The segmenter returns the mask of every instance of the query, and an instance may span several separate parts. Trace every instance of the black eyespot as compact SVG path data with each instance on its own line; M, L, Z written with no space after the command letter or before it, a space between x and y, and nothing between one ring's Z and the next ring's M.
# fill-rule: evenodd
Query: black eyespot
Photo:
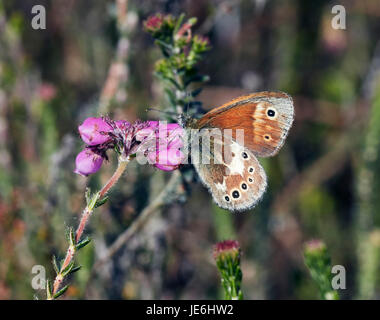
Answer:
M247 186L244 182L241 186L242 189L245 190L247 189Z
M248 158L248 156L246 152L243 152L242 155L243 158L246 159Z
M249 168L249 172L251 173L255 170L252 168L253 167Z
M265 135L264 137L266 140L270 140L270 136L269 135Z
M267 111L267 115L270 117L274 117L275 115L275 111L271 109L270 109Z
M253 179L251 178L248 179L249 182L253 182Z
M239 198L240 195L238 191L234 190L236 191L233 191L232 196L234 198Z
M231 199L227 196L225 196L225 199L228 203L230 200Z

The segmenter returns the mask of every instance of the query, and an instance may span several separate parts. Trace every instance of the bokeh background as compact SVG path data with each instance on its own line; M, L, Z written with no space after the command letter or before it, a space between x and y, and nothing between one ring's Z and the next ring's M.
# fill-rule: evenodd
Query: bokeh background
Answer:
M198 17L194 31L209 38L212 48L198 68L210 78L199 98L206 110L241 94L264 90L283 90L294 97L296 117L285 146L276 157L262 161L269 179L269 187L262 202L248 213L231 214L216 207L206 189L198 183L191 184L186 198L157 210L142 229L102 266L94 269L94 264L122 232L126 230L165 185L171 174L134 163L110 194L110 201L95 212L86 231L94 240L78 254L78 261L83 267L73 278L65 299L214 299L223 297L218 273L212 255L212 247L217 241L230 238L239 240L242 250L243 292L246 299L318 299L320 294L303 261L303 244L310 239L321 239L327 244L333 263L346 268L347 289L339 292L343 299L380 298L380 158L380 4L377 0L317 1L228 0L155 0L130 0L124 13L128 22L127 32L121 34L118 29L119 9L114 1L89 1L59 0L50 1L0 0L0 299L31 299L35 295L43 297L44 291L34 291L31 286L33 265L44 265L49 278L53 276L51 255L63 256L67 246L65 233L68 226L77 226L84 202L85 187L99 188L111 175L116 163L114 158L98 173L87 179L73 173L75 156L83 147L76 128L86 117L107 113L116 119L155 119L159 114L145 112L146 107L165 107L162 88L153 74L154 63L161 55L151 38L143 29L143 20L157 12ZM37 4L45 5L47 13L46 30L33 30L31 8ZM331 7L341 3L347 11L346 30L333 30Z

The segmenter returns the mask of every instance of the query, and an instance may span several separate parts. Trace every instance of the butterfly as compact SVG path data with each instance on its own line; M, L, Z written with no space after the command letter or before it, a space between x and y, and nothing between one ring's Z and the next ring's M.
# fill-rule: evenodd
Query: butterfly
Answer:
M294 120L294 107L292 99L288 94L281 92L273 92L265 91L242 96L211 110L200 118L187 120L185 125L186 129L195 129L202 133L218 128L221 132L229 130L233 133L229 135L220 134L213 137L209 149L209 161L193 161L194 166L202 182L209 190L216 204L222 208L232 211L243 211L253 208L263 196L267 186L267 180L265 172L258 160L257 157L270 157L275 155L283 145ZM201 158L207 148L191 148L192 157L195 156ZM237 133L240 129L245 138L243 145L237 138ZM229 158L224 154L230 154Z

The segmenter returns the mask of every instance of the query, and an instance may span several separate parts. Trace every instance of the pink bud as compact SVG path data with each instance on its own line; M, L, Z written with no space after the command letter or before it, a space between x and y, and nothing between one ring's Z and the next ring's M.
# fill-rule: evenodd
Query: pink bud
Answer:
M101 118L95 118L91 117L86 119L83 124L78 127L79 132L83 141L87 144L91 146L102 144L110 140L111 138L108 133L112 131L112 127L106 121Z
M76 160L76 168L74 172L83 176L87 176L96 172L99 170L103 162L103 157L95 153L91 150L91 149L87 148L86 149L82 151L77 155Z
M157 14L149 17L144 23L145 28L149 31L156 31L160 29L162 27L164 19L162 15L159 13Z
M44 101L49 101L53 99L56 95L57 94L57 90L55 86L51 84L47 83L44 83L39 86L38 91L39 97Z
M218 242L214 247L214 258L217 259L222 256L225 255L238 255L240 252L240 245L238 241L234 240L223 240L225 241Z

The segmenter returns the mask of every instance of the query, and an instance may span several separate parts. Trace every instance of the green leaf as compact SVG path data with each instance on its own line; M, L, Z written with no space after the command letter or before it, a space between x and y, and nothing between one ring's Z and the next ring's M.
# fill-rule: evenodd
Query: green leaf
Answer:
M60 270L60 266L55 255L53 255L52 259L52 263L55 271L56 273L57 274L58 274Z
M88 205L89 210L92 210L95 206L99 198L100 194L98 191L97 193L93 194L90 201Z
M196 89L191 92L191 96L194 97L195 97L200 94L200 93L203 89L204 88L200 87Z
M74 265L74 261L73 261L69 263L64 270L63 269L61 273L62 277L63 277L67 276L71 271L73 269Z
M169 100L173 107L174 106L176 105L176 99L175 95L172 90L171 90L167 88L164 89L166 90L164 90L167 95Z
M65 293L68 288L68 285L65 286L61 289L54 295L54 299L57 299L58 298Z
M194 76L193 76L186 80L185 85L186 86L193 82L203 82L201 83L209 81L209 79L210 79L208 75L196 75Z
M175 35L179 30L185 17L185 15L183 12L178 18L176 22L176 23L175 27L173 31L173 35Z
M106 203L109 198L110 197L106 196L102 199L98 200L97 201L95 205L95 208L97 208L101 206Z
M78 250L82 248L87 245L87 244L91 242L91 239L87 237L86 238L79 242L76 246L76 250Z
M80 270L82 266L77 266L73 268L72 268L70 272L68 273L71 274L72 274Z
M46 289L47 299L51 300L52 298L52 290L51 283L49 279L47 279L46 282Z
M170 45L161 40L157 39L156 38L155 42L160 48L165 57L169 57L172 53L173 51L173 47Z
M183 90L183 89L180 84L179 84L173 79L169 77L165 77L167 78L165 80L169 81L171 83L179 90Z
M71 227L70 226L69 233L69 241L71 246L75 246L76 242L75 237L75 232L73 228Z

